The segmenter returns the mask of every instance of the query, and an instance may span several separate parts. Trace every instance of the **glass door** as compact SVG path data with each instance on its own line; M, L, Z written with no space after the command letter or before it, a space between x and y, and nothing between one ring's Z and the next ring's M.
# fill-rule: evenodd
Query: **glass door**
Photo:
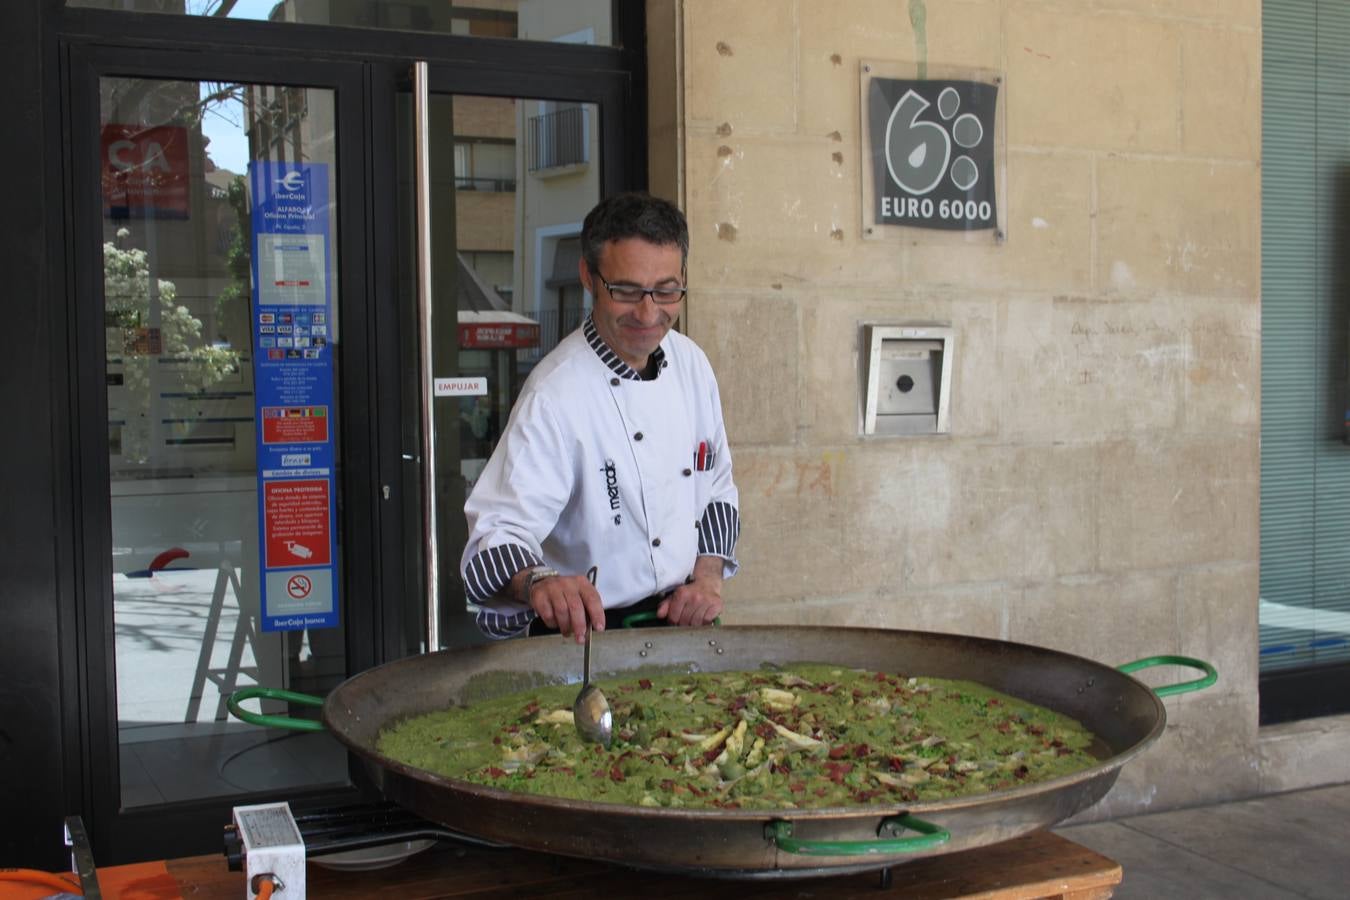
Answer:
M342 338L336 236L339 212L334 90L280 84L106 76L99 79L102 282L110 486L112 598L122 807L129 808L240 794L261 787L298 787L346 781L345 755L324 734L297 734L283 743L232 721L225 711L230 693L252 683L320 693L347 672L341 617L341 545L337 522L340 395L336 388Z
M106 579L84 607L88 630L110 640L90 643L89 692L104 750L92 756L99 807L116 811L117 827L95 835L112 853L166 809L215 811L260 795L331 795L351 792L346 750L322 730L286 731L248 725L227 714L226 701L234 691L257 685L320 696L377 655L367 637L377 604L352 604L351 596L373 596L372 547L380 529L371 508L378 472L361 462L373 430L365 384L375 381L370 337L348 340L346 321L373 319L365 234L366 154L355 127L362 101L360 66L239 60L206 73L190 54L96 50L74 52L77 177L94 189L76 209L79 327L84 384L97 377L103 388L82 419L80 441L107 477L102 502L89 498L90 562ZM268 700L260 711L317 719L317 709Z
M315 44L300 55L251 44L207 51L78 39L62 46L69 74L73 326L82 531L78 732L90 830L101 862L210 852L234 805L284 799L301 808L377 798L341 746L321 730L291 731L240 722L225 708L232 691L255 686L321 696L347 677L388 659L481 641L457 569L466 534L462 507L531 369L587 312L577 273L580 221L605 191L631 187L643 146L624 137L637 100L620 52L599 42L580 61L542 40L482 44L466 39L421 66L392 52L370 59L360 48L330 50L330 36L295 32ZM318 709L263 699L261 712L317 720ZM603 25L610 5L592 11Z
M431 422L435 465L412 468L407 478L420 502L426 478L435 478L435 546L428 542L408 557L408 597L419 599L409 610L410 653L423 649L428 627L438 629L437 649L486 641L475 624L476 608L466 598L458 564L467 533L462 510L468 494L496 444L526 377L540 359L581 322L590 308L578 276L579 236L584 216L601 197L602 173L599 103L573 102L560 110L554 101L518 96L492 96L426 91L424 130L419 134L417 85L400 99L398 130L405 148L399 154L405 252L401 296L404 321L417 321L428 313L418 307L418 283L429 283L429 322L405 332L404 406L415 409L425 395L417 360L429 351L434 384L425 418L404 420L404 443L415 447ZM426 154L424 237L416 223L419 149ZM418 240L433 246L427 278L416 278ZM434 615L426 616L426 589L433 567L439 601ZM421 504L405 508L409 530L427 512ZM431 347L421 348L417 339L429 329Z

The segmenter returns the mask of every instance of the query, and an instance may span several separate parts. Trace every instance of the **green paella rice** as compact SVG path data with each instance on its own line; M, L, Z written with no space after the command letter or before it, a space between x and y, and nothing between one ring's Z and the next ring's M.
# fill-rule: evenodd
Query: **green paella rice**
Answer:
M1010 788L1080 771L1100 761L1088 751L1094 737L1075 720L970 682L923 678L805 663L786 669L607 679L599 684L613 707L614 739L609 749L579 740L570 710L578 685L543 687L408 719L380 733L378 752L405 764L456 779L531 794L655 807L780 809L932 801Z

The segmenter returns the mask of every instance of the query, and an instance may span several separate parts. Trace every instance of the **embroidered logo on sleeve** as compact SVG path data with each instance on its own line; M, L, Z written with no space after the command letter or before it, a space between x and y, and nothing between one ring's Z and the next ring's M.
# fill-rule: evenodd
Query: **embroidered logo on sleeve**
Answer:
M617 481L617 473L615 464L612 459L606 459L601 471L604 472L607 497L610 509L615 512L613 519L615 525L621 524L621 515L618 511L620 507L619 491Z

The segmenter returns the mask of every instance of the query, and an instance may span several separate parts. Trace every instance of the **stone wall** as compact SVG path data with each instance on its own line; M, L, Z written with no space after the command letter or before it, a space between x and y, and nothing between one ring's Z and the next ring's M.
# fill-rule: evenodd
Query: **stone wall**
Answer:
M1216 688L1167 700L1169 728L1092 815L1113 815L1247 795L1260 790L1256 691L1259 509L1260 2L1244 0L649 0L652 186L686 208L692 233L686 330L705 348L719 374L743 505L742 574L728 584L726 621L873 626L958 632L1045 645L1114 665L1153 654L1180 653L1211 660L1222 672ZM1007 240L944 240L911 230L877 241L862 235L860 69L864 60L1000 71L1005 76ZM949 436L863 439L859 433L859 324L863 322L949 322L957 334ZM1140 677L1156 685L1189 677L1186 670L1155 670Z

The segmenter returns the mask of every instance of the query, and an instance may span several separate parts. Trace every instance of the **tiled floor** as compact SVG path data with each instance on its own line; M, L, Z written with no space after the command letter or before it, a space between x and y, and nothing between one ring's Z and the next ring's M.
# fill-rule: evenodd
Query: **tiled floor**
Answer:
M1231 803L1056 829L1058 834L1110 857L1123 865L1124 880L1113 896L1127 900L1197 900L1201 898L1321 898L1341 900L1350 896L1350 785L1340 785Z

